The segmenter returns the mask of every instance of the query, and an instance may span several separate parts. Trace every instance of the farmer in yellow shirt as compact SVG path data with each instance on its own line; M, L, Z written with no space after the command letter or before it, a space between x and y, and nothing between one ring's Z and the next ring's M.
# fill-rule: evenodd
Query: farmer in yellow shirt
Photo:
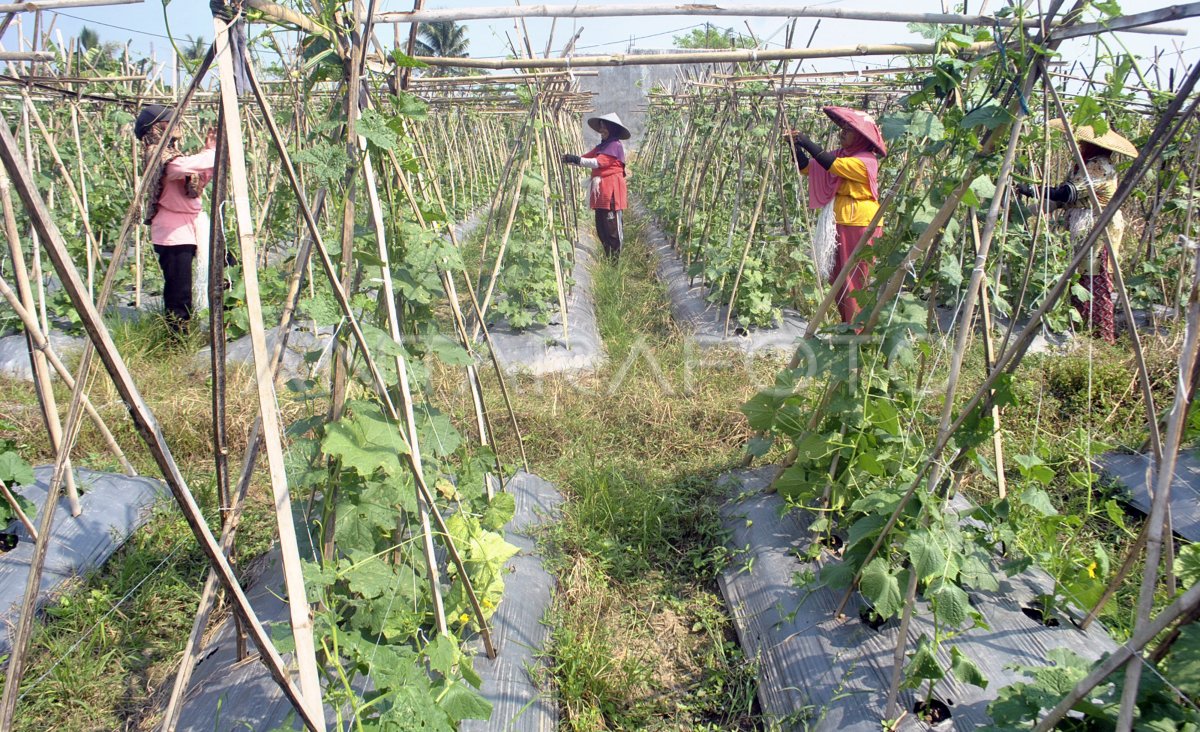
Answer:
M792 130L788 133L796 163L801 173L809 177L809 206L821 211L814 234L814 252L818 273L831 283L846 265L879 208L878 178L879 158L887 155L880 129L871 116L863 112L843 107L826 106L822 109L840 128L840 149L826 152L803 132ZM865 286L871 265L867 259L859 259L838 294L838 308L844 323L851 324L860 310L853 293ZM883 233L881 227L876 227L867 240L868 247Z

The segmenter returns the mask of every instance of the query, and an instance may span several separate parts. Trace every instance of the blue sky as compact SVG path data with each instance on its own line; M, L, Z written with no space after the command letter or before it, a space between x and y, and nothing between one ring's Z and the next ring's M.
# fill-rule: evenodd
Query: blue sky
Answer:
M132 50L148 55L152 50L160 61L170 59L167 19L176 38L188 35L212 38L212 26L206 3L199 0L173 0L164 7L160 0L149 0L143 4L47 11L46 18L64 38L75 37L83 26L93 27L104 41L131 42ZM751 31L770 46L783 47L785 19L684 16L665 17L558 19L551 45L556 52L580 28L584 29L576 48L579 54L626 52L630 48L663 48L672 46L672 37L708 22L742 32ZM851 44L900 42L921 40L900 23L822 20L812 47L842 46ZM1200 19L1192 19L1173 24L1190 30L1186 38L1119 33L1116 39L1132 52L1148 57L1161 48L1180 71L1200 58ZM473 57L502 57L508 53L508 38L518 39L512 20L467 22ZM887 65L887 58L867 59L836 59L809 63L805 69L834 70ZM551 30L550 19L530 19L527 23L536 51L544 49ZM439 8L511 5L507 0L430 0L426 6ZM1086 60L1089 66L1095 47L1092 43L1072 42L1063 49L1065 58ZM1140 12L1171 4L1169 0L1125 0L1120 4L1126 13ZM832 0L813 4L842 8L879 9L878 0ZM940 0L914 0L903 7L920 12L942 11ZM379 11L400 11L412 8L411 0L380 0ZM802 18L797 25L797 43L806 42L817 21ZM17 33L15 26L2 38L6 49L15 50ZM379 37L385 45L391 44L391 28L379 28ZM32 15L24 15L27 34L32 26ZM979 0L973 0L969 10L977 12ZM634 3L610 2L613 7Z

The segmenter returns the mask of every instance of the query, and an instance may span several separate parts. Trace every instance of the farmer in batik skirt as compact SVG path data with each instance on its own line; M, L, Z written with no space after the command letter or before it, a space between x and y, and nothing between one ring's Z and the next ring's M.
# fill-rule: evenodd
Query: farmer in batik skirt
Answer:
M1067 225L1073 247L1078 247L1093 228L1096 217L1088 190L1093 191L1102 209L1108 205L1118 186L1117 172L1112 159L1113 152L1136 158L1139 152L1130 141L1110 129L1102 135L1096 135L1092 126L1077 126L1074 132L1084 163L1083 170L1076 164L1065 182L1056 187L1019 184L1015 187L1019 194L1040 199L1045 209L1065 208ZM1097 336L1109 343L1115 343L1112 265L1102 238L1097 241L1080 277L1080 286L1090 294L1086 301L1072 294L1071 302L1083 320ZM1107 230L1113 254L1118 257L1126 223L1121 212L1116 210ZM1051 120L1050 126L1062 130L1061 120Z
M165 145L159 165L146 171L151 178L144 222L150 226L150 237L164 277L163 300L166 323L173 334L186 333L193 310L192 269L198 245L207 243L207 216L203 216L201 196L204 188L212 178L215 162L216 130L209 130L204 150L191 156L184 155L178 146L182 128L178 125ZM148 163L167 130L174 110L153 103L141 109L134 125L135 135L142 145L144 160ZM205 260L200 266L208 267Z
M814 261L819 275L832 284L849 262L858 243L865 238L868 247L883 233L879 226L868 232L868 228L879 209L878 175L879 159L887 154L881 131L871 116L864 112L844 107L827 106L822 109L840 129L839 148L828 152L801 131L789 130L786 134L790 140L795 161L801 173L809 178L809 207L821 210L813 236ZM859 258L837 294L837 302L843 323L852 324L860 310L854 293L866 286L871 264L867 258Z
M627 208L627 197L625 152L621 141L630 139L630 132L623 124L617 114L612 113L587 119L588 125L602 136L599 145L583 155L563 154L562 163L581 166L591 170L591 182L589 194L589 206L594 210L597 233L606 255L613 258L619 257L623 239L622 211Z

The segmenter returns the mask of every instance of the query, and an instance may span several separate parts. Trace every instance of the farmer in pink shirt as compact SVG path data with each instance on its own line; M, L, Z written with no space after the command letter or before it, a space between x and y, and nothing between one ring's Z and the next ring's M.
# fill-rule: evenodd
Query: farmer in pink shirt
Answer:
M151 226L151 239L164 276L164 315L170 330L176 334L186 332L192 311L192 266L200 237L208 237L208 232L198 230L197 222L201 214L203 189L211 179L215 161L216 129L208 131L205 149L194 155L184 156L178 147L181 132L178 126L163 153L161 165L145 173L152 178L144 222ZM147 162L162 138L173 113L171 109L158 105L149 105L141 110L135 122L135 135L142 142L144 158Z

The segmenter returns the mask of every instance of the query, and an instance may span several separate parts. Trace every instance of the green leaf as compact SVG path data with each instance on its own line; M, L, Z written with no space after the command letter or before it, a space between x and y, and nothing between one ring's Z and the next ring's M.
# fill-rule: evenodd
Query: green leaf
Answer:
M950 668L952 673L960 682L973 685L983 689L987 688L989 682L975 662L964 654L956 646L951 648L951 661Z
M933 578L942 576L946 572L947 566L947 556L944 549L929 531L919 531L910 535L903 548L910 558L914 569L921 580L928 581Z
M916 650L910 657L909 662L905 669L905 688L917 688L924 680L936 681L944 678L945 672L937 661L935 649L927 636L922 635L918 642Z
M358 134L365 138L371 144L384 150L394 150L398 144L398 138L396 132L389 126L388 121L378 112L372 109L363 109L355 129Z
M505 492L497 492L484 512L481 522L484 527L499 532L513 518L516 508L516 500L512 493Z
M1185 588L1190 588L1200 581L1200 544L1190 544L1181 548L1175 559L1175 575Z
M448 634L441 633L426 645L423 652L432 670L444 676L450 676L458 662L461 655L457 640Z
M863 569L860 579L860 590L870 602L879 616L886 619L894 616L901 610L903 601L897 576L891 573L888 563L881 557L876 557Z
M364 477L369 477L379 468L389 475L400 473L402 465L398 455L408 454L408 448L400 434L398 425L389 422L377 404L355 400L348 405L348 415L326 427L326 434L322 442L322 449L325 454L340 459L343 466L354 470Z
M989 130L996 128L1011 121L1012 117L1008 111L997 103L991 103L973 110L964 116L959 125L964 129L976 126L982 126Z
M943 623L952 628L959 628L973 612L966 594L960 587L948 580L938 580L931 588L927 594L933 605L934 611L937 616Z
M398 49L392 51L391 57L397 67L402 68L428 68L428 64L404 53Z
M470 353L458 343L444 335L436 334L423 341L442 363L453 366L466 366L472 364L474 360Z
M1182 628L1179 636L1171 646L1170 651L1165 660L1167 669L1168 678L1192 699L1200 698L1200 625L1190 624Z
M6 451L0 455L0 481L11 487L34 484L35 480L32 469L27 462L20 457L16 452Z
M339 563L341 565L339 574L349 580L348 584L351 591L367 599L377 598L395 587L396 576L391 566L380 557L373 557L359 562L354 562L344 559Z
M747 418L750 428L760 432L770 430L774 423L775 413L783 404L783 398L775 394L773 389L755 395L742 405L740 409Z
M448 417L427 403L417 405L415 411L416 423L423 450L434 454L440 457L446 457L454 453L464 442L461 435L451 422Z
M476 690L464 684L455 682L446 688L438 702L441 707L455 723L465 719L487 720L491 716L493 705Z
M1058 513L1053 504L1049 495L1045 490L1035 487L1028 487L1018 498L1019 502L1035 511L1043 516L1052 516Z
M974 551L962 557L959 578L960 582L969 587L982 590L999 591L999 583L989 562L987 555L979 550Z

